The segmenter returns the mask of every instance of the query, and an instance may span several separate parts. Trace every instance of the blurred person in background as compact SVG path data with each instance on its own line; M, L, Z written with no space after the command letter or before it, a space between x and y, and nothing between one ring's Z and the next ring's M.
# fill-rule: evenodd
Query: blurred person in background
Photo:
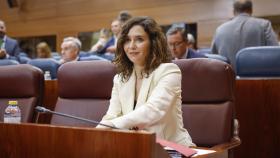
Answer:
M37 58L51 58L51 50L49 46L46 42L41 42L37 44L36 49Z
M61 45L61 57L60 64L63 64L67 62L78 61L79 61L79 53L82 45L79 39L74 37L65 37Z
M166 34L167 38L167 43L172 55L174 60L180 59L199 58L207 58L204 55L196 52L190 48L189 49L188 36L187 30L179 26L172 26L167 32Z
M219 54L227 58L230 62L234 69L236 69L236 55L238 52L240 50L247 47L260 46L277 46L278 42L275 34L272 28L270 21L264 19L252 17L253 9L253 4L251 0L235 0L233 5L234 13L234 18L218 27L215 34L212 44L212 50L213 54Z
M122 25L128 20L132 17L129 12L125 11L121 11L118 16L117 19L113 20L112 24L111 25L111 30L113 33L113 37L110 39L109 40L104 47L100 52L102 54L106 53L106 52L115 54L114 53L116 52L116 47L119 35L120 34Z
M4 21L0 20L0 59L11 59L18 60L18 57L21 50L20 49L17 41L16 40L11 38L6 35L6 26Z
M196 43L194 36L192 34L188 33L187 35L188 43L188 48L191 49L196 50L195 41Z

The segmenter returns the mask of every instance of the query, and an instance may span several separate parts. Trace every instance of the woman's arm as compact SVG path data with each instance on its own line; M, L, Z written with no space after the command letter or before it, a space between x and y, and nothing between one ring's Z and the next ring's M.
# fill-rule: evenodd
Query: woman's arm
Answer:
M114 78L114 82L111 95L110 104L105 116L102 119L101 123L107 124L108 125L112 125L112 123L108 120L111 120L118 117L122 114L121 105L119 98L118 84L119 81L117 75ZM98 125L97 128L104 127L99 125Z

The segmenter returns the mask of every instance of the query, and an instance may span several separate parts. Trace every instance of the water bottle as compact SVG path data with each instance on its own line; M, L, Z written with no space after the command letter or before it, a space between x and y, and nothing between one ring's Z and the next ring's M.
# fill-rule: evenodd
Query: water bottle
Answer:
M21 111L18 105L18 102L16 101L9 101L8 104L9 104L7 108L5 109L4 116L4 123L20 123L21 121Z
M50 71L45 71L44 75L44 79L47 80L51 80L51 78Z

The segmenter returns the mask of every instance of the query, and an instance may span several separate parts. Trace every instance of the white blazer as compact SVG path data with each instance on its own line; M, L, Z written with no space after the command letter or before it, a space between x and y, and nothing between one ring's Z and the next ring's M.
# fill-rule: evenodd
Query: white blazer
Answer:
M186 129L183 128L181 105L181 72L177 65L169 63L162 64L150 74L148 78L143 79L136 105L135 110L133 110L134 104L136 78L134 69L128 81L123 83L119 75L115 75L109 109L102 120L110 121L118 128L128 129L133 127L137 127L141 130L143 130L156 133L157 137L180 144L187 146L195 146L192 142L192 140Z

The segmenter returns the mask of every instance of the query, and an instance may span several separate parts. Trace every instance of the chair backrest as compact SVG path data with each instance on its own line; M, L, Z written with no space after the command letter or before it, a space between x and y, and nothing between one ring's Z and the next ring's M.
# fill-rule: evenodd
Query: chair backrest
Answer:
M61 59L61 55L57 52L52 52L51 55L53 59L59 61Z
M200 48L202 49L198 49L197 51L198 53L207 54L205 53L209 54L212 54L211 48Z
M111 62L105 61L81 61L79 62L71 62L63 64L59 69L58 74L58 89L59 97L56 104L55 111L69 114L89 119L94 120L100 121L105 114L108 108L111 95L111 91L113 86L113 78L116 72L114 66ZM91 124L69 118L54 115L51 120L51 124L61 125L80 126L96 126Z
M222 61L228 63L230 63L230 61L225 57L218 54L213 54L205 53L204 55L209 58L212 59L214 59Z
M18 61L9 59L0 59L0 66L11 65L17 65L20 63Z
M234 113L235 76L231 66L221 61L208 59L183 59L174 61L174 63L178 65L182 73L182 106L184 126L189 132L195 144L199 146L204 146L208 147L222 143L229 142L232 136Z
M89 56L80 56L79 61L88 61L97 60L110 61L106 59L96 55L91 55Z
M31 59L29 57L25 56L20 56L18 57L20 64L27 64Z
M18 56L23 57L28 57L27 53L23 52L20 52Z
M20 52L18 56L19 63L22 64L27 64L27 62L31 60L28 56L27 53L23 52Z
M91 55L89 52L81 51L79 53L79 57L87 57Z
M266 47L253 47L245 48L239 51L236 56L236 71L238 76L243 77L280 77L280 47L278 46L268 46Z
M52 59L34 59L30 61L29 60L28 64L32 65L41 69L43 72L48 71L49 71L52 79L56 79L57 77L57 72L60 65L56 60Z
M37 68L28 65L22 64L24 65L13 65L0 67L0 120L3 121L3 116L4 110L8 105L8 100L17 100L19 104L22 114L22 122L32 122L33 113L34 109L34 106L40 105L42 102L42 97L44 81L43 75L42 71Z

